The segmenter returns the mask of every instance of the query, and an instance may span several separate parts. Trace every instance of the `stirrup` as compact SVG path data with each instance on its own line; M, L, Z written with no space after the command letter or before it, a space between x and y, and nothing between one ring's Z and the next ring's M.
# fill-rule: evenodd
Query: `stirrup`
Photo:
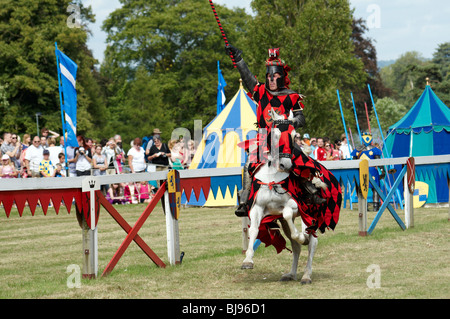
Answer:
M236 209L235 214L238 217L248 217L247 205L245 204L240 204L238 208Z

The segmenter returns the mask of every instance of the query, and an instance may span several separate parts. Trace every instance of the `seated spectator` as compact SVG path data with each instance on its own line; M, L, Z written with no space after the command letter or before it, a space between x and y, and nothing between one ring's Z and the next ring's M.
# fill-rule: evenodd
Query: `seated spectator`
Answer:
M138 202L138 196L136 188L134 184L136 184L131 182L129 183L125 183L124 190L124 196L128 203L131 204L137 204Z
M0 174L1 178L14 178L18 176L18 172L16 169L14 164L10 161L10 157L6 154L5 153L2 157L2 161L0 169Z
M106 199L112 204L124 204L128 203L124 195L124 188L123 184L119 183L115 183L110 186L106 194Z
M136 184L136 192L138 196L138 199L140 203L148 203L153 199L153 195L152 188L154 189L154 187L150 185L147 181L140 181L142 182Z

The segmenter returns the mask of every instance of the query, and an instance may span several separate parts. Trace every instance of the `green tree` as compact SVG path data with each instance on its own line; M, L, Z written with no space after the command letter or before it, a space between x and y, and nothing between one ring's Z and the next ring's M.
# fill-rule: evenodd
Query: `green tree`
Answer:
M57 0L20 0L12 1L2 0L0 8L0 85L4 86L5 93L8 98L9 108L0 107L0 127L4 130L13 130L19 133L34 133L36 129L34 119L37 112L41 112L40 125L49 127L53 130L61 130L61 121L55 50L55 41L61 50L77 63L79 68L77 78L78 104L78 132L90 132L95 128L100 129L104 119L105 109L96 78L94 66L95 61L86 45L87 38L89 33L86 24L94 21L90 7L84 7L81 1ZM72 3L78 6L81 23L79 27L69 27L72 12L67 7Z
M388 128L397 122L406 114L408 110L403 104L399 103L394 99L389 97L385 97L376 101L376 107L378 118L382 129L385 133ZM378 123L374 112L370 112L370 117L371 127L378 130Z
M217 61L221 61L221 68L227 81L226 94L229 98L237 91L239 84L238 80L231 76L233 67L229 58L224 51L224 44L214 16L207 1L183 0L160 0L154 1L130 0L122 2L122 7L114 11L103 24L103 29L108 33L108 47L105 53L105 59L101 69L102 75L108 78L108 107L114 120L121 120L127 126L134 124L127 131L125 138L131 139L136 136L150 135L154 127L163 128L163 139L169 140L172 128L179 127L193 129L193 121L200 118L205 126L216 114L217 70ZM229 39L238 39L238 43L244 43L245 26L250 17L241 9L231 10L221 6L215 6ZM138 118L133 114L142 114Z
M410 52L407 52L401 55L399 59L397 59L395 63L381 69L380 74L385 85L393 91L393 96L398 102L407 106L410 108L421 94L425 85L419 86L418 82L424 84L426 76L423 76L423 72L421 71L426 64L425 60L420 53L414 51Z
M364 63L364 70L367 75L367 82L370 86L374 99L381 98L391 95L391 91L385 87L381 79L377 62L377 56L376 49L372 42L372 39L365 37L364 34L368 29L365 24L365 21L361 19L353 19L352 32L352 40L354 44L354 54ZM367 105L368 113L372 112L372 105L369 91L366 85L359 89L353 90L354 100L358 118L361 119L366 118L366 114L365 105ZM359 124L362 130L366 130L368 128L366 122L359 120Z
M267 49L273 47L280 47L281 58L285 60L292 69L290 73L291 88L305 95L305 114L307 122L304 130L315 136L327 136L331 138L340 137L343 131L343 127L336 94L336 90L348 91L362 87L366 78L363 69L363 63L353 54L354 46L351 39L352 31L352 14L348 1L340 0L326 1L322 0L312 1L308 0L296 1L282 0L278 1L262 0L253 0L252 7L257 14L249 26L249 51L244 51L245 57L254 73L259 75L259 79L264 79L265 70L264 62L267 57ZM347 103L344 111L346 119L350 119L352 115L351 104Z

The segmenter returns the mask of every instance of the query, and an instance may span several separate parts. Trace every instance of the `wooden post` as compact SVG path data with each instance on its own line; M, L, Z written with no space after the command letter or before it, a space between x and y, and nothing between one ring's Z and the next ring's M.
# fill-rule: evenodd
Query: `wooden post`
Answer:
M408 179L407 175L405 175L404 180L404 198L405 204L404 208L405 214L405 222L406 228L409 228L414 227L414 212L413 199L413 195L409 190L408 182L407 179Z
M93 230L89 227L83 214L80 214L82 219L82 245L84 257L83 259L83 263L82 278L96 279L98 272L98 234L97 227Z
M358 203L359 223L359 233L358 231L359 236L367 236L367 199L363 197L363 196L359 190L358 193Z
M178 220L175 219L170 210L169 193L166 191L164 195L165 209L166 224L167 242L167 246L169 263L172 265L180 264L181 255L180 254L179 237L179 233Z

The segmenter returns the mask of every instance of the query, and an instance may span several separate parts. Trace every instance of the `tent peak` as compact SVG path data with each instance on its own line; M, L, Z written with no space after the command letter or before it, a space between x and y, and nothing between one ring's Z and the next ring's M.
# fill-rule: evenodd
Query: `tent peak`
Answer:
M242 85L243 81L241 78L239 79L240 85L239 89L243 89L243 83Z
M430 86L430 78L428 77L426 77L426 86Z

